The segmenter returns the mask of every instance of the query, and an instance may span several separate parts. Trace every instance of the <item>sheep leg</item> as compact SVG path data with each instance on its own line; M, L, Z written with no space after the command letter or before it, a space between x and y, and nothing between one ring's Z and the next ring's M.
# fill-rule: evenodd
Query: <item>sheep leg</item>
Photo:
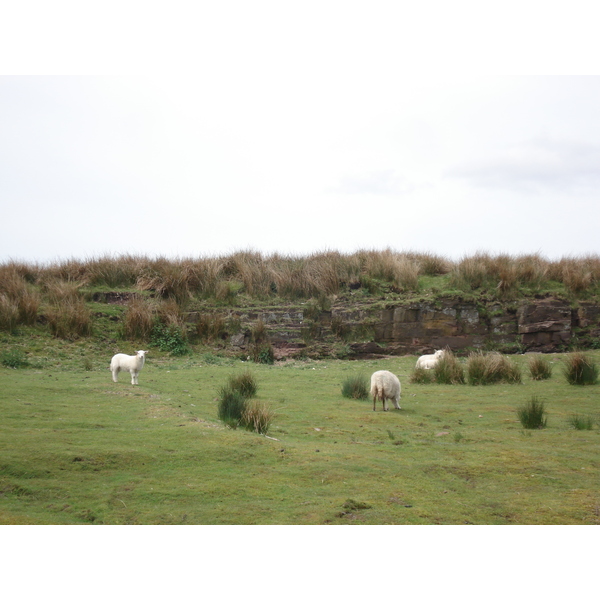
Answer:
M119 370L117 369L113 370L112 371L112 377L114 383L118 382L118 376Z
M376 391L373 395L373 411L376 411L376 404L378 396L377 392Z

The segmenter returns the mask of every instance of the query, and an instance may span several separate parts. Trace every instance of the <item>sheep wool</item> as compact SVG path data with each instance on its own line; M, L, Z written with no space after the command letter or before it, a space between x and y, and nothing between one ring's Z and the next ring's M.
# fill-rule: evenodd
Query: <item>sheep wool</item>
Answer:
M375 411L377 400L381 398L384 412L388 410L386 400L390 399L396 409L401 409L399 403L401 392L401 386L398 377L392 373L386 370L381 370L372 374L371 379L371 388L370 392L373 398L373 411Z
M118 374L121 370L128 371L131 375L131 385L138 385L138 379L139 373L143 367L145 362L145 356L148 352L144 350L139 350L135 355L131 356L119 353L113 356L111 360L110 367L112 374L112 378L114 382L118 382Z

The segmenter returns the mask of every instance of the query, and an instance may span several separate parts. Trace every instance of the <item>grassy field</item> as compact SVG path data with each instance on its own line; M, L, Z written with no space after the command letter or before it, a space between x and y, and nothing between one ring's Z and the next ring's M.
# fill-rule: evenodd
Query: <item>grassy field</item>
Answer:
M108 366L110 355L87 364L50 362L19 369L0 368L0 524L600 524L600 415L598 386L569 386L561 371L566 355L553 355L554 369L550 380L534 381L528 376L525 357L514 357L523 370L523 384L466 385L412 384L408 380L416 358L411 356L374 361L292 361L269 366L207 356L168 358L150 353L137 387L131 387L129 374L121 374L119 383L112 383ZM225 426L217 419L217 394L229 376L250 369L259 385L257 399L270 404L276 414L267 436ZM401 411L373 412L371 402L343 398L341 383L350 376L385 368L399 375L402 386ZM534 396L545 402L549 421L546 429L524 430L518 419L516 409ZM569 421L573 414L593 418L592 430L576 430ZM587 354L600 362L600 351Z

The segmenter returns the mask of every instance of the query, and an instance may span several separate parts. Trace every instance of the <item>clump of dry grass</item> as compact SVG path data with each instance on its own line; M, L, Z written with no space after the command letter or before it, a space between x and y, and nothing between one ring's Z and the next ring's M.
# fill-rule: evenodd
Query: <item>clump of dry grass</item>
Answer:
M425 369L421 367L415 367L412 371L409 377L409 382L415 384L429 384L434 382L434 372L430 369Z
M49 302L54 304L67 303L75 303L82 298L80 289L83 285L81 282L64 280L55 278L48 279L44 278L41 285L42 291Z
M241 425L245 427L246 429L263 435L267 434L275 415L274 411L268 404L255 400L247 402L241 416Z
M549 263L538 254L524 255L515 258L505 254L492 255L478 251L475 255L465 257L455 265L451 271L451 284L459 289L469 290L484 289L495 290L500 297L514 297L519 290L520 286L527 286L534 289L540 288L550 277Z
M248 251L235 253L227 261L225 271L239 280L242 284L244 292L252 297L259 298L265 298L271 295L275 288L275 277L271 264L263 258L261 253Z
M140 297L133 297L130 301L125 312L123 322L123 334L126 339L131 340L149 341L154 324L154 307L146 300Z
M415 367L412 372L409 379L410 383L425 384L433 383L444 384L465 384L465 376L463 366L448 347L433 369L426 369L419 367Z
M436 383L443 384L464 384L465 382L464 368L457 358L448 347L438 361L433 370Z
M97 286L106 286L114 289L127 288L134 286L140 273L148 265L149 259L140 256L128 255L115 256L105 255L105 256L88 260L86 264L87 272L87 278L90 285Z
M18 266L13 263L0 268L0 329L12 331L20 324L27 325L32 325L36 322L40 303L39 294L19 271Z
M579 295L589 291L600 282L600 257L593 255L589 255L578 258L566 257L557 262L551 264L549 270L551 278L562 283L568 291L575 295Z
M545 359L539 355L534 355L529 358L528 365L529 371L532 379L538 381L548 379L552 376L552 366L549 361Z
M452 262L447 258L428 252L423 253L410 253L407 255L418 263L420 272L428 276L443 275L449 273L452 268Z
M575 352L567 357L565 361L564 374L568 383L572 385L592 385L597 383L598 379L598 368L591 358L580 352Z
M467 380L470 385L485 385L497 383L521 383L522 379L521 372L517 364L512 362L505 356L497 352L484 353L479 351L470 354L467 360L466 368L467 370Z
M6 331L13 332L17 327L19 323L19 311L15 302L6 294L0 294L0 329Z
M199 339L207 342L216 340L223 336L227 332L227 328L225 319L221 314L215 313L201 313L195 327L195 332Z
M92 321L90 312L81 298L73 299L69 297L50 306L45 315L50 329L52 333L55 337L66 339L72 339L83 336L88 336L92 334Z
M185 304L190 299L189 276L189 269L182 265L180 261L171 261L165 258L160 258L151 262L148 267L144 268L142 272L136 280L136 284L139 289L143 291L153 291L159 296L164 299L171 299L181 304Z
M458 262L451 271L451 285L460 289L472 290L484 287L489 280L489 270L488 265L489 259L488 255L482 253L478 253L473 256L465 257Z

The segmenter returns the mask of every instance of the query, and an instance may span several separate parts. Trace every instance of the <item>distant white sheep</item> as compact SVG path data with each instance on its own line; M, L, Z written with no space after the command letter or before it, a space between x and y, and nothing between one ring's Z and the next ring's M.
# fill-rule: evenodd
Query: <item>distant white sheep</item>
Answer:
M371 379L371 387L370 392L373 398L373 411L375 411L377 399L381 399L384 411L388 411L386 400L390 398L396 409L401 409L399 403L401 392L401 386L398 377L392 373L386 370L381 370L372 374Z
M435 354L425 355L421 356L417 361L416 368L426 369L430 369L434 368L440 359L445 354L445 350L438 350L433 353Z
M144 350L139 350L135 355L131 356L124 354L117 354L112 357L110 365L110 369L112 373L112 378L114 382L118 382L118 374L121 370L131 372L131 385L137 385L139 373L143 367L145 362L145 354L148 352Z

